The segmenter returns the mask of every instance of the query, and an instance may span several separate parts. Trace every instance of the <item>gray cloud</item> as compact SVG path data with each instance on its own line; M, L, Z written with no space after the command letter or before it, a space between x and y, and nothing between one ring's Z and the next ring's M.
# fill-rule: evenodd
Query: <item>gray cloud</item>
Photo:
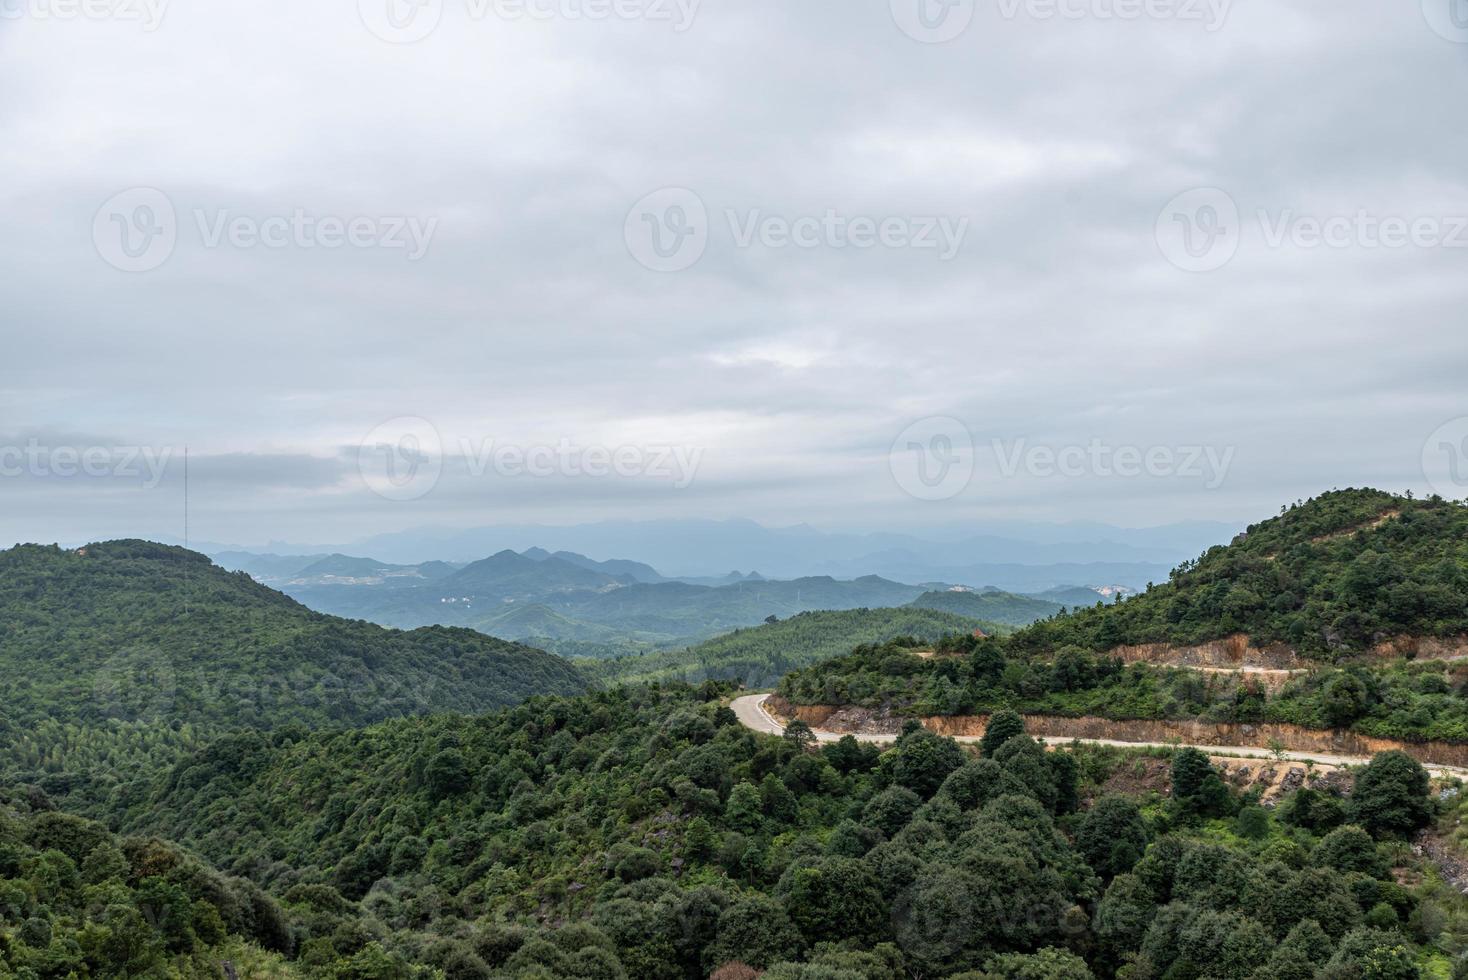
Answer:
M1153 523L1182 518L1243 519L1336 484L1428 489L1421 462L1429 432L1463 415L1465 248L1271 247L1259 216L1442 218L1468 214L1465 50L1431 31L1418 4L1232 2L1220 30L1174 21L1043 20L980 3L972 26L948 44L920 45L896 28L888 4L703 3L686 32L660 22L468 21L463 1L447 0L444 27L416 45L390 46L371 36L351 6L174 2L153 33L127 22L0 20L0 139L1 312L0 425L15 445L46 431L109 432L103 443L194 447L197 535L218 540L344 540L411 525L703 515L856 527L948 525L979 517ZM431 494L384 501L363 483L352 448L379 424L404 415L429 419L446 438L515 445L680 446L704 450L697 480L681 490L644 478L474 478L451 460ZM23 476L0 481L0 539L174 533L172 474L152 491ZM946 217L970 223L952 262L913 248L739 248L725 212L738 216ZM997 474L991 441L1063 448L1207 446L1235 452L1227 477L1215 490L1183 478ZM299 210L313 220L409 217L438 224L422 259L382 247L209 247L199 220L287 218ZM706 253L684 273L651 273L628 255L623 223L636 200L664 186L694 189L711 215ZM1160 251L1153 226L1168 200L1191 187L1223 188L1243 215L1238 255L1213 273L1181 272ZM914 500L893 480L888 450L910 422L938 414L962 420L978 446L973 482L948 500ZM158 269L126 274L104 263L92 238L97 209L119 192L138 186L162 189L178 213L178 245Z

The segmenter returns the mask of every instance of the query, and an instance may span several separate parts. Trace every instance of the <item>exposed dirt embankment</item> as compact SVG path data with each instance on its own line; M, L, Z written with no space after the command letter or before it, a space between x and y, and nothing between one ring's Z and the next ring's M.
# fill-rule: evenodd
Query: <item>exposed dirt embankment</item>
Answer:
M1468 744L1437 742L1413 743L1365 736L1342 730L1314 730L1286 724L1246 724L1147 720L1123 721L1092 717L1069 718L1056 716L1026 715L1026 728L1031 735L1055 740L1094 739L1144 743L1176 743L1189 745L1270 748L1276 742L1289 751L1366 757L1379 752L1397 749L1427 763L1459 767L1468 766ZM900 731L905 719L884 711L852 707L794 705L773 696L766 707L779 717L803 720L812 727L836 733L867 734L892 734ZM988 721L988 715L934 716L920 719L925 727L944 736L982 737Z
M1369 654L1374 657L1448 661L1468 659L1468 636L1461 636L1444 638L1403 636L1385 640L1373 646Z
M1275 643L1257 647L1247 634L1236 634L1223 639L1188 645L1160 643L1118 646L1107 653L1128 663L1146 663L1161 666L1243 670L1287 671L1307 670L1322 663L1299 654L1289 645ZM1447 661L1468 659L1468 636L1442 638L1403 636L1385 639L1372 646L1366 653L1368 659L1393 659L1400 658Z
M1254 646L1248 635L1238 634L1224 639L1192 645L1181 646L1162 643L1118 646L1108 654L1129 663L1145 663L1164 666L1232 669L1254 668L1272 670L1292 670L1307 669L1313 662L1300 656L1291 648L1282 644L1272 644L1262 647Z

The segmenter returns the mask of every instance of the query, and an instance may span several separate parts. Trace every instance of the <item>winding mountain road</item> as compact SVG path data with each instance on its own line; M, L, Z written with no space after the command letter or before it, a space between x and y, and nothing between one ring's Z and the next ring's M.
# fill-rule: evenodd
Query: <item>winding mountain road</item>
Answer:
M767 711L765 704L770 694L753 694L734 699L731 706L741 723L752 730L775 735L784 734L784 724ZM1371 762L1369 757L1286 751L1281 755L1285 761L1310 762L1330 766L1359 766ZM1267 749L1251 746L1192 745L1209 755L1265 759L1273 759L1275 754ZM1074 741L1088 744L1132 748L1171 748L1186 747L1169 743L1133 742L1105 739L1053 739L1051 744ZM1432 775L1468 779L1468 769L1423 763ZM896 742L897 736L888 734L853 734L858 741L880 744ZM812 729L820 743L833 743L843 737L843 733ZM958 736L955 740L964 743L979 743L980 736Z

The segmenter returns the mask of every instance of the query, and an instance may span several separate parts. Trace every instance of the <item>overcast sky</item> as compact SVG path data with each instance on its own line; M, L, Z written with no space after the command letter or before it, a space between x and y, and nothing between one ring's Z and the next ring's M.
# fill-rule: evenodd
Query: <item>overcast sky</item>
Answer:
M1468 0L986 0L918 8L919 0L422 0L86 0L0 0L0 542L181 534L181 447L190 446L195 539L340 542L398 528L683 516L887 529L1008 518L1149 525L1184 519L1250 520L1332 485L1468 492L1468 129Z

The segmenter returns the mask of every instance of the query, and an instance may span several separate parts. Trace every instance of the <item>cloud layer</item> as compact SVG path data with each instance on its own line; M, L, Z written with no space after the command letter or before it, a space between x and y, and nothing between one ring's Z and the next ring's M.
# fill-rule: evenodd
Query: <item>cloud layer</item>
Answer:
M190 448L197 535L218 540L342 540L409 526L696 516L875 529L999 517L1132 523L1257 517L1300 495L1352 483L1463 494L1441 446L1461 447L1468 288L1468 51L1448 5L1175 0L1000 0L987 4L850 3L500 2L316 4L114 0L101 17L61 18L59 0L13 0L0 24L0 157L1 277L0 439L6 446ZM0 541L179 533L177 466L154 486L29 464L0 478ZM438 477L421 496L374 493L359 450L371 432L405 418L431 422ZM1123 474L1095 463L1097 444L1108 454L1207 451L1230 460L1220 480L1160 466ZM578 464L535 475L483 465L484 450L570 446ZM688 482L650 472L647 455L674 446L699 463ZM587 474L586 453L643 452L643 470ZM438 26L415 44L390 43L415 12ZM1027 455L1037 447L1084 463L1050 470ZM648 268L654 235L679 272ZM1210 188L1175 215L1168 202Z

